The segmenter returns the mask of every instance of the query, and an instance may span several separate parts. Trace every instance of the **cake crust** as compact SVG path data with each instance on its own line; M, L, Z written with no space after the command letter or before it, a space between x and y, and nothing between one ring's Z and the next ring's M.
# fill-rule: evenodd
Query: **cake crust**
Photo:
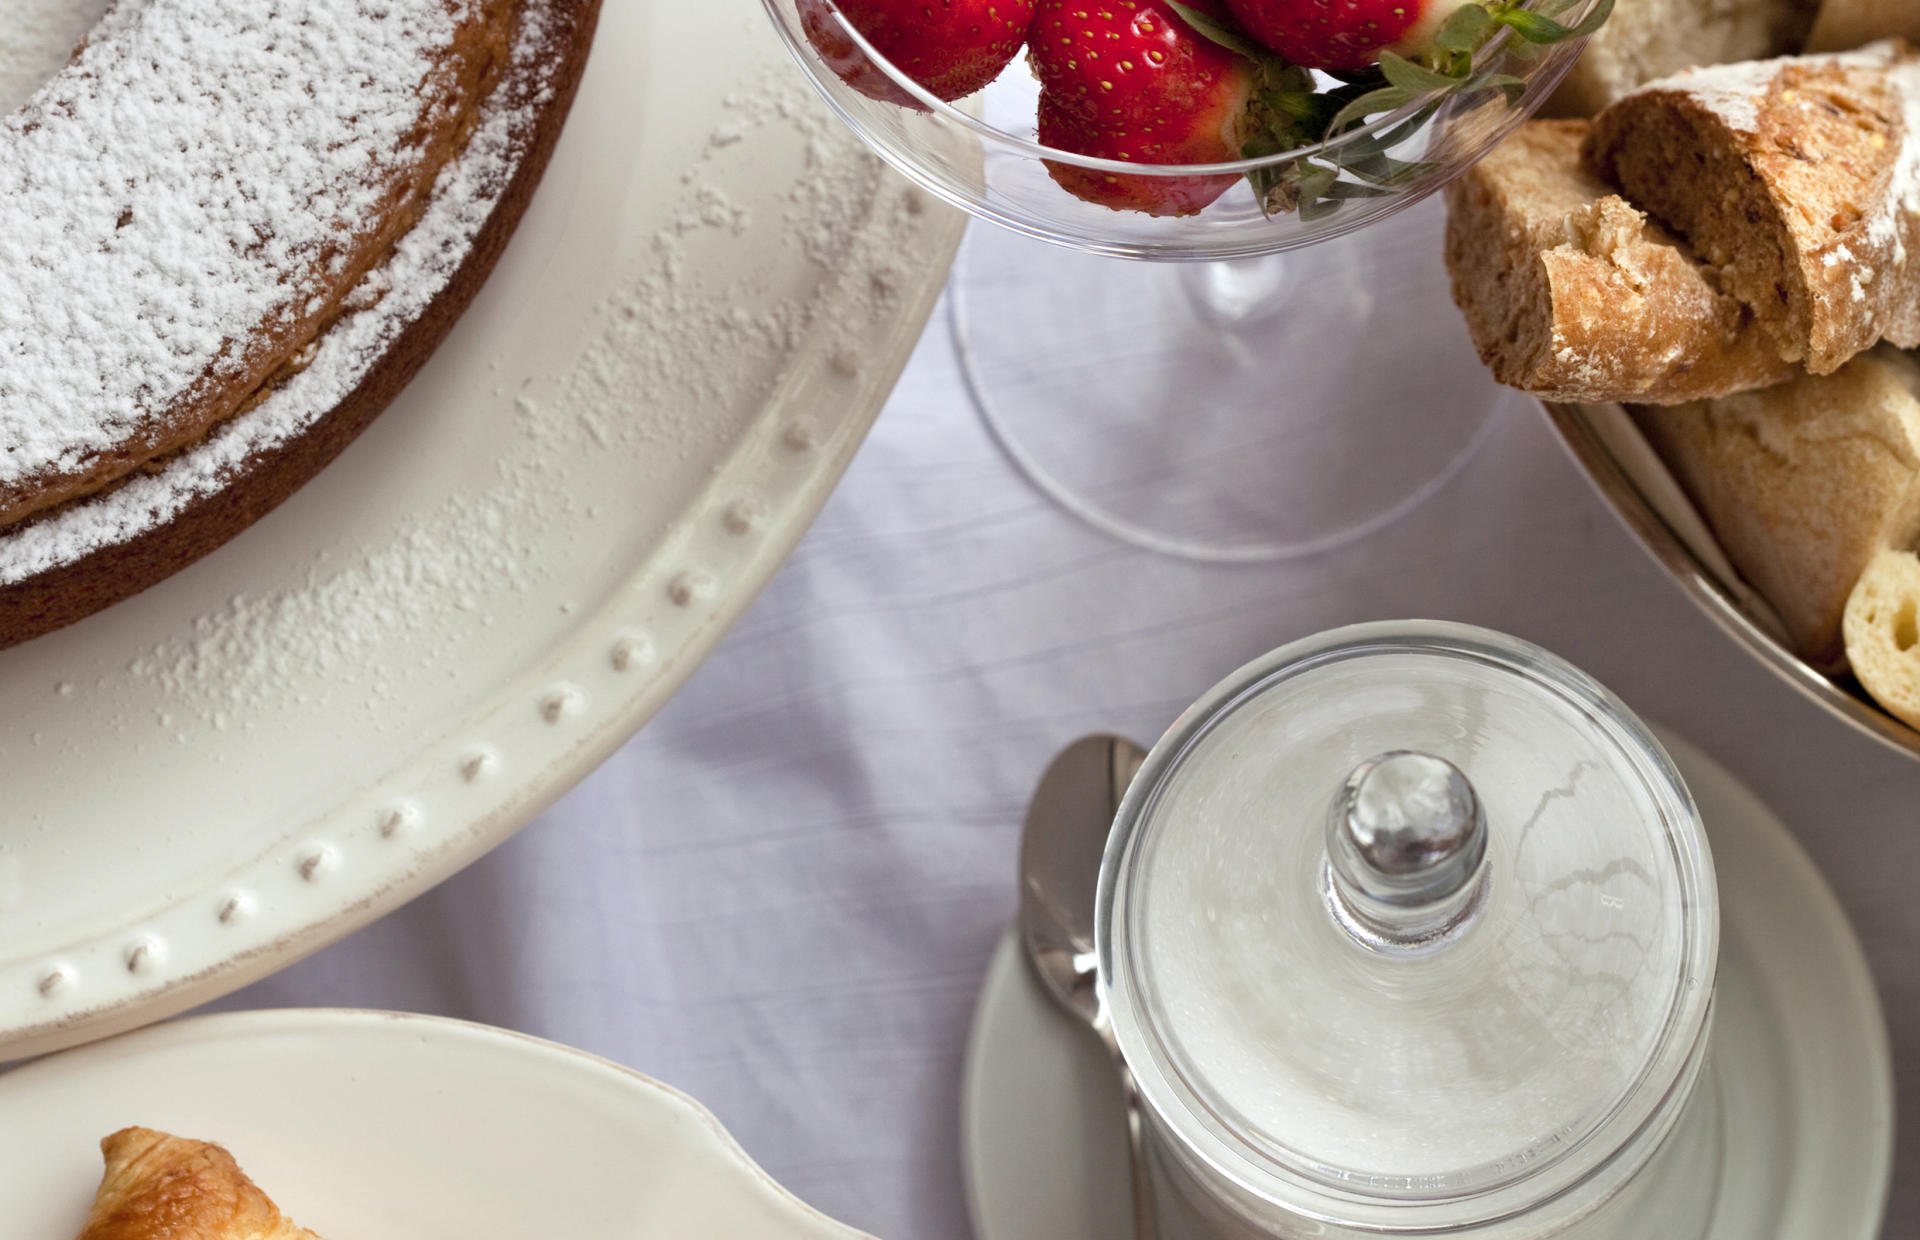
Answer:
M251 453L225 470L217 489L192 494L165 520L0 586L0 649L66 626L150 587L224 544L273 509L333 460L398 394L424 364L471 301L504 250L545 169L585 68L600 0L525 0L521 8L539 13L538 29L524 36L538 41L503 74L486 107L515 92L532 110L531 125L517 138L518 154L505 186L443 286L353 383L350 392L294 435ZM0 542L31 533L35 521L57 518L57 508L0 531Z

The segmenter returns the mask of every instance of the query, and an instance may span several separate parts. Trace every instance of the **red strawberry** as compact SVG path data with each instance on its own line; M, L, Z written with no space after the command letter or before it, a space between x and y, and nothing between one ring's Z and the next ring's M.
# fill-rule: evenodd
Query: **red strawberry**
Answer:
M1301 66L1344 72L1362 70L1378 62L1384 49L1412 58L1426 50L1449 16L1471 0L1224 0L1243 29L1255 39Z
M1132 210L1162 217L1198 214L1241 179L1233 174L1181 176L1104 172L1053 159L1044 162L1054 181L1081 199L1118 210ZM1139 144L1088 125L1050 93L1041 94L1037 133L1042 144L1082 155L1147 163L1176 161L1131 153ZM1222 153L1206 163L1233 157Z
M833 0L797 0L802 26L810 43L839 77L868 97L916 108L922 106L874 63L843 30L833 8L893 66L940 99L955 100L982 89L1008 65L1024 43L1036 0Z
M1031 33L1030 60L1042 84L1038 136L1044 145L1087 156L1145 164L1187 164L1231 161L1240 158L1244 139L1260 122L1249 109L1264 66L1198 34L1161 0L1040 0ZM1162 215L1191 215L1214 201L1240 178L1232 174L1185 177L1100 173L1057 161L1047 161L1052 178L1077 196L1104 205ZM1193 6L1210 15L1222 15L1213 0Z

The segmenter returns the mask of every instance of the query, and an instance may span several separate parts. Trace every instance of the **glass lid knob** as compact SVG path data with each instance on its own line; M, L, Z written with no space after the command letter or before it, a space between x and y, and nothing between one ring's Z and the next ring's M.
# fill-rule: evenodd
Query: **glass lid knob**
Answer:
M1488 825L1479 799L1465 775L1449 761L1427 753L1401 749L1381 754L1355 767L1336 794L1326 826L1326 896L1331 913L1356 940L1375 950L1422 948L1450 939L1466 928L1485 891Z

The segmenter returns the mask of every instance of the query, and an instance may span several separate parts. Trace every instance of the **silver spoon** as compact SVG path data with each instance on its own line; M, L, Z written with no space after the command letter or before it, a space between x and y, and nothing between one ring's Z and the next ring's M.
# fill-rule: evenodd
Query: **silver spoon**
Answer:
M1103 1040L1118 1070L1126 1102L1135 1240L1154 1240L1157 1230L1144 1150L1140 1104L1130 1071L1121 1057L1107 1011L1097 989L1094 929L1097 878L1109 831L1122 797L1147 754L1141 747L1119 736L1099 734L1079 739L1060 753L1043 774L1029 807L1021 840L1018 927L1025 956L1050 996Z

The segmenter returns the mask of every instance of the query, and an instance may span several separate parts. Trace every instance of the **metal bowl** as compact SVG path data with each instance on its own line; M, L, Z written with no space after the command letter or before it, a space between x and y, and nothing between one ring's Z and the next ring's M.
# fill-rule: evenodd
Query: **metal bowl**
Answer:
M1717 573L1641 486L1634 471L1621 461L1618 438L1603 429L1608 413L1618 417L1618 408L1541 403L1549 423L1597 492L1637 541L1710 619L1772 672L1831 715L1893 750L1920 761L1920 733L1878 707L1849 675L1837 680L1805 661L1787 644L1762 600L1731 580L1729 568Z

